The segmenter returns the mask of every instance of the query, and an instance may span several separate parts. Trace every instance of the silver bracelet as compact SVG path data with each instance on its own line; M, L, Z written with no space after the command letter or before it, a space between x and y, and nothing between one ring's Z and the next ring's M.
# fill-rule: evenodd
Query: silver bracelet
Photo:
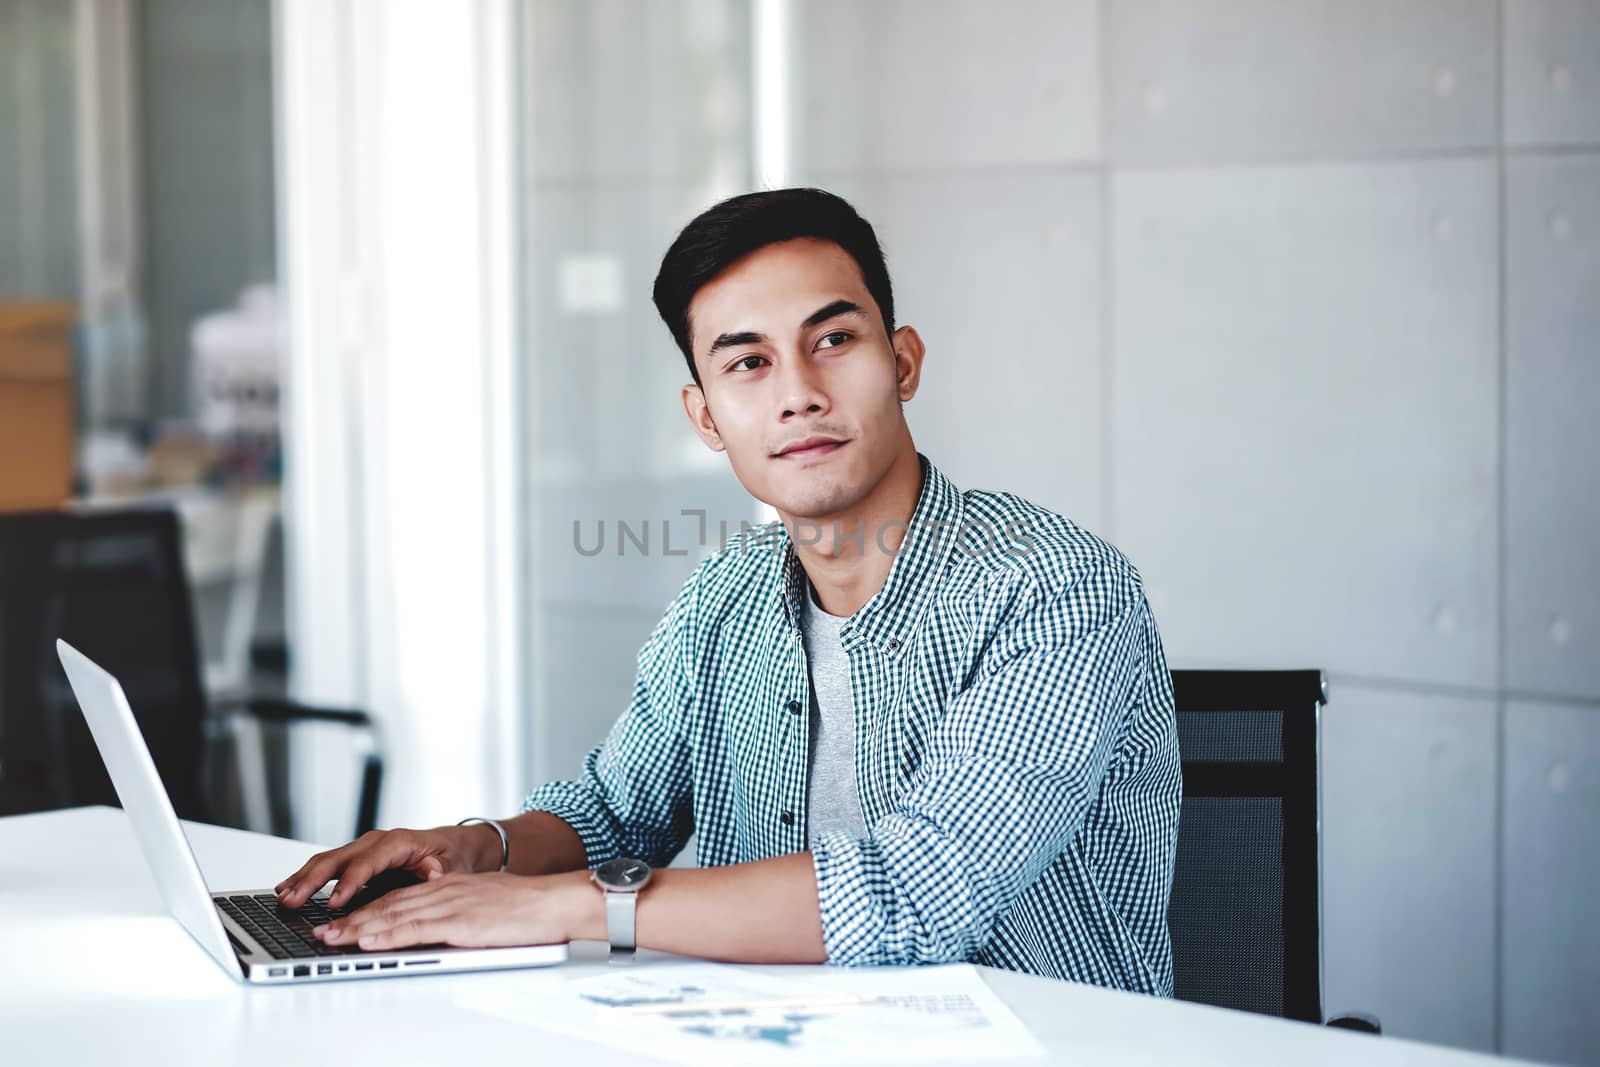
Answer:
M465 826L477 824L486 824L490 826L498 833L502 846L502 856L499 871L504 873L507 869L509 858L509 838L506 830L497 820L479 817L472 817L458 821L457 826Z

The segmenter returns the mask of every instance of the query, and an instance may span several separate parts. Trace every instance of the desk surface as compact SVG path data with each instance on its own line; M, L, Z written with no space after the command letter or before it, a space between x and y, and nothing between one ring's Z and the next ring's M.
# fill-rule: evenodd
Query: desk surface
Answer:
M536 1053L541 1060L629 1062L628 1057L600 1046L506 1022L457 1007L456 998L517 978L517 972L427 976L394 980L248 989L228 977L165 912L121 810L90 808L0 819L0 940L7 965L0 967L0 1027L9 1064L172 1064L200 1054L213 1064L277 1064L318 1054L324 1062L362 1062L382 1057L386 1065L502 1062ZM984 979L1050 1051L1052 1062L1107 1064L1195 1063L1296 1065L1399 1064L1439 1065L1504 1064L1505 1060L1389 1038L1380 1039L1303 1024L981 968ZM311 845L199 824L187 824L190 841L209 883L217 891L272 886L316 849ZM603 945L579 942L562 973L591 974L605 969ZM107 955L117 951L140 966L113 966ZM764 967L756 970L792 975L812 968ZM884 991L893 991L896 970L882 971Z

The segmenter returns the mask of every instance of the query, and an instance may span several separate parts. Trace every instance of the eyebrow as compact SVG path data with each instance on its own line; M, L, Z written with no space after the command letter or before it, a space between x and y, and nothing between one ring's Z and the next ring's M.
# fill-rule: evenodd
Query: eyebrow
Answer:
M859 305L849 300L838 299L820 308L807 317L802 324L802 328L812 327L839 316L849 314L865 317L866 313ZM750 344L762 343L768 340L767 336L757 332L744 331L720 334L709 348L707 354L708 358L723 349Z

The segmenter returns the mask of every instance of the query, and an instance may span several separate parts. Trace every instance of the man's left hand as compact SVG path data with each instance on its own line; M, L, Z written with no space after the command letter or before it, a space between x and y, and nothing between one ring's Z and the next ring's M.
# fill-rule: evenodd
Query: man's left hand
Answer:
M424 883L393 891L344 917L316 928L316 937L331 945L357 945L363 950L377 951L440 943L461 947L494 947L563 943L581 936L590 907L603 911L598 890L588 883L588 871L548 876L522 876L505 873L455 873L437 876Z

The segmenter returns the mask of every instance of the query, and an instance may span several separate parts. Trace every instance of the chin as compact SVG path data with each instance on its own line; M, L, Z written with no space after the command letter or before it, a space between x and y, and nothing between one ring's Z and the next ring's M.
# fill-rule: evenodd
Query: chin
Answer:
M834 515L856 504L862 495L858 487L841 484L835 475L821 473L792 479L793 484L778 487L771 505L779 511L799 519L812 519Z
M861 469L861 455L852 454L836 456L836 461L809 467L787 468L782 461L763 456L756 471L745 471L740 463L733 464L735 473L751 495L777 510L780 514L802 520L828 517L849 509L866 497L875 483L869 471ZM845 451L856 454L857 445L853 442Z

